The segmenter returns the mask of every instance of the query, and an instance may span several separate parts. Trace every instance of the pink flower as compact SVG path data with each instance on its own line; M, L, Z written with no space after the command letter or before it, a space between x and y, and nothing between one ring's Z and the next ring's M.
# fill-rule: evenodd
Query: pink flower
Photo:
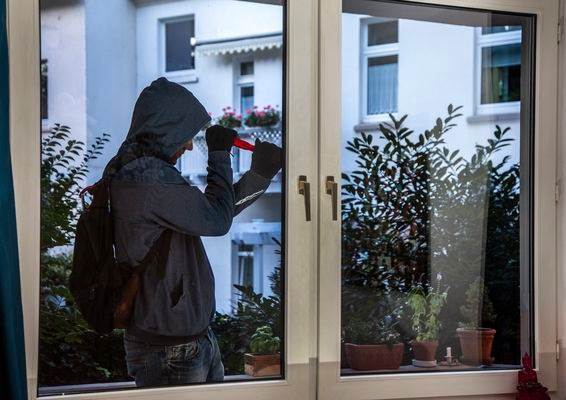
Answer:
M248 107L246 110L247 115L248 114L252 113L251 112L251 111Z

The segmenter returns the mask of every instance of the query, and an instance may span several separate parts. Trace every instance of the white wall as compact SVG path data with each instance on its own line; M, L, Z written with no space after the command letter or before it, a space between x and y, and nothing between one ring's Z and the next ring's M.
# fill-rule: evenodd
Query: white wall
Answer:
M57 1L42 2L41 13L41 59L48 59L48 119L41 124L46 128L50 127L56 122L70 127L73 138L85 142L87 138L86 115L86 72L85 45L85 21L84 2L80 0L59 0Z
M409 114L405 125L419 133L433 127L437 117L445 118L447 105L462 106L463 116L456 120L458 126L446 136L448 147L461 149L461 155L469 157L473 153L476 144L487 144L486 139L491 136L496 124L512 127L508 137L514 137L517 141L504 153L512 155L513 160L519 160L519 122L517 118L506 121L471 121L475 115L474 97L476 77L474 68L475 64L475 32L473 28L463 26L407 20L399 20L399 69L398 116ZM342 147L360 133L355 133L353 127L361 123L361 91L360 20L368 16L350 14L343 14L342 81ZM342 165L344 170L351 170L355 165L348 151L343 151ZM375 133L377 126L365 131ZM383 119L388 122L389 117Z
M103 168L125 138L129 128L133 107L137 97L136 84L137 60L135 43L136 39L136 30L135 7L131 1L122 0L114 1L86 0L86 35L87 85L86 91L88 112L88 139L91 144L96 137L106 133L111 134L111 142L105 146L104 154L90 164L89 181L95 181L100 178Z

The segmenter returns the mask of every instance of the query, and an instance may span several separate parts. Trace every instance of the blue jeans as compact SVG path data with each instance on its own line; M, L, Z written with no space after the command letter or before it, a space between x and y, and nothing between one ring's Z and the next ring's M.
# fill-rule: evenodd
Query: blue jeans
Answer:
M125 334L124 341L128 374L135 378L136 386L140 387L145 386L176 385L191 383L214 382L224 381L224 368L216 338L210 327L206 334L200 338L184 344L176 345L152 345L136 340L135 336Z

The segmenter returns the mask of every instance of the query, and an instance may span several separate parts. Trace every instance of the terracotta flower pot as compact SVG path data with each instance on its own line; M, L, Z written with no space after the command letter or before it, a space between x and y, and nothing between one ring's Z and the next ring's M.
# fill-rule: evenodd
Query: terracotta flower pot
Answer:
M359 345L350 343L346 343L345 346L347 362L350 368L358 370L371 370L394 369L398 369L402 363L404 345L402 343L394 344L391 347L385 344L379 345Z
M436 361L436 353L438 346L438 339L433 341L414 341L411 343L413 349L415 360L422 361Z
M496 329L486 328L457 328L457 334L459 338L462 351L462 363L469 365L478 365L482 364L487 365L491 365L492 363L491 353L494 337L496 333Z
M280 376L280 353L274 354L263 354L247 353L244 355L245 369L245 374L256 377L265 376Z

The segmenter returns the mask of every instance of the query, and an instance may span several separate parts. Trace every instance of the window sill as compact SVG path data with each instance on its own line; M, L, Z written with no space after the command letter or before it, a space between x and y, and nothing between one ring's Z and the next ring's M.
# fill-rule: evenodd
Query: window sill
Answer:
M134 381L126 381L122 382L115 382L103 383L70 385L58 386L42 387L38 388L38 397L55 396L66 396L68 395L101 392L112 391L133 390L137 390ZM282 379L279 377L256 378L246 375L231 375L225 377L223 382L227 383L255 381L276 380Z
M195 70L187 70L171 72L164 72L162 75L172 82L178 83L179 84L183 84L194 83L198 82L198 77Z
M505 121L520 120L520 112L509 112L507 113L494 113L478 114L472 115L467 117L467 122L472 124L476 123L491 122Z

